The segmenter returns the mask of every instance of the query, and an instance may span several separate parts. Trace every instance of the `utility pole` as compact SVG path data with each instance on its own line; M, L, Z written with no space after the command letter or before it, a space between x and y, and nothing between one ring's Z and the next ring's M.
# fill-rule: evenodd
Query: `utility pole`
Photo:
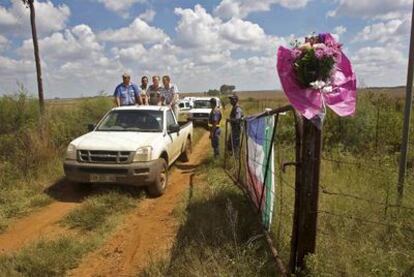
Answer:
M405 181L407 164L408 146L409 141L410 121L412 106L413 79L414 69L414 30L413 26L414 22L414 0L413 3L413 8L411 26L411 32L409 53L408 62L407 80L406 89L406 93L404 115L404 120L402 138L400 162L399 170L398 185L398 197L397 202L401 203L403 197L404 191L404 185Z
M25 5L30 8L30 18L32 34L32 37L34 49L34 53L36 68L37 77L38 93L40 112L43 117L44 114L44 101L43 86L42 79L41 64L40 59L38 42L36 26L35 19L35 15L34 0L22 0Z

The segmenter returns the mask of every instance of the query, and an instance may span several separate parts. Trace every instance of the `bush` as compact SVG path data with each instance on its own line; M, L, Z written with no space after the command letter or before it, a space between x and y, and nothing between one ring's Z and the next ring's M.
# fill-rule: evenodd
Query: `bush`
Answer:
M112 106L111 100L103 96L87 99L71 101L66 100L46 102L46 114L41 122L37 99L29 96L21 89L17 94L0 97L0 214L7 219L25 212L32 207L39 206L39 203L47 203L47 201L33 201L47 184L33 185L40 176L46 181L51 173L55 175L62 167L61 163L66 147L71 140L87 131L87 124L97 122Z

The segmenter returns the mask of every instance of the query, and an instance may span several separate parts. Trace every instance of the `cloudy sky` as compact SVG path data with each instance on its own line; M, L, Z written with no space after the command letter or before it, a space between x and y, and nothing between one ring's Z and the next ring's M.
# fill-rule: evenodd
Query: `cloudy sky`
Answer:
M37 23L46 97L73 97L97 95L101 91L112 92L123 71L131 71L133 79L137 81L141 75L169 74L182 91L202 91L218 87L222 84L231 84L242 90L279 89L280 85L275 69L277 48L281 45L288 45L293 39L302 37L314 32L333 32L344 45L344 50L352 61L361 86L392 86L405 84L412 0L206 0L202 1L184 0L37 0L36 5ZM17 90L18 84L22 84L32 93L36 94L35 70L29 20L29 12L19 0L0 0L0 94L11 93Z

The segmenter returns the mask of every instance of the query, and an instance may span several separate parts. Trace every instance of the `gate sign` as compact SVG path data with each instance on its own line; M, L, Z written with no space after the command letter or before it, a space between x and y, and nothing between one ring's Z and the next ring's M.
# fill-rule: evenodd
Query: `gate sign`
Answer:
M247 159L247 187L250 197L257 208L261 213L263 225L266 229L270 229L272 218L274 202L275 185L274 176L274 151L272 146L272 135L274 127L274 116L255 116L246 118L247 126L247 144L248 152L246 157Z

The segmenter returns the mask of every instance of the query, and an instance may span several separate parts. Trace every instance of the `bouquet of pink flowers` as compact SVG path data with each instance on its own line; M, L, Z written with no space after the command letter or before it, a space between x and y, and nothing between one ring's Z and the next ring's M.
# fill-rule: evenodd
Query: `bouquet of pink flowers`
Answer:
M341 50L341 44L337 43L333 36L328 33L318 34L305 38L305 43L300 43L296 41L291 49L280 47L278 51L278 59L277 68L282 86L289 100L296 110L309 119L319 116L322 120L325 113L325 107L328 106L340 116L352 115L355 111L356 95L356 78L350 62Z
M305 39L305 43L297 45L293 48L292 53L294 60L294 67L296 74L298 80L302 86L307 87L319 88L319 87L330 83L330 79L337 63L341 56L341 45L337 43L329 36L325 34L319 34L321 35L308 37Z

